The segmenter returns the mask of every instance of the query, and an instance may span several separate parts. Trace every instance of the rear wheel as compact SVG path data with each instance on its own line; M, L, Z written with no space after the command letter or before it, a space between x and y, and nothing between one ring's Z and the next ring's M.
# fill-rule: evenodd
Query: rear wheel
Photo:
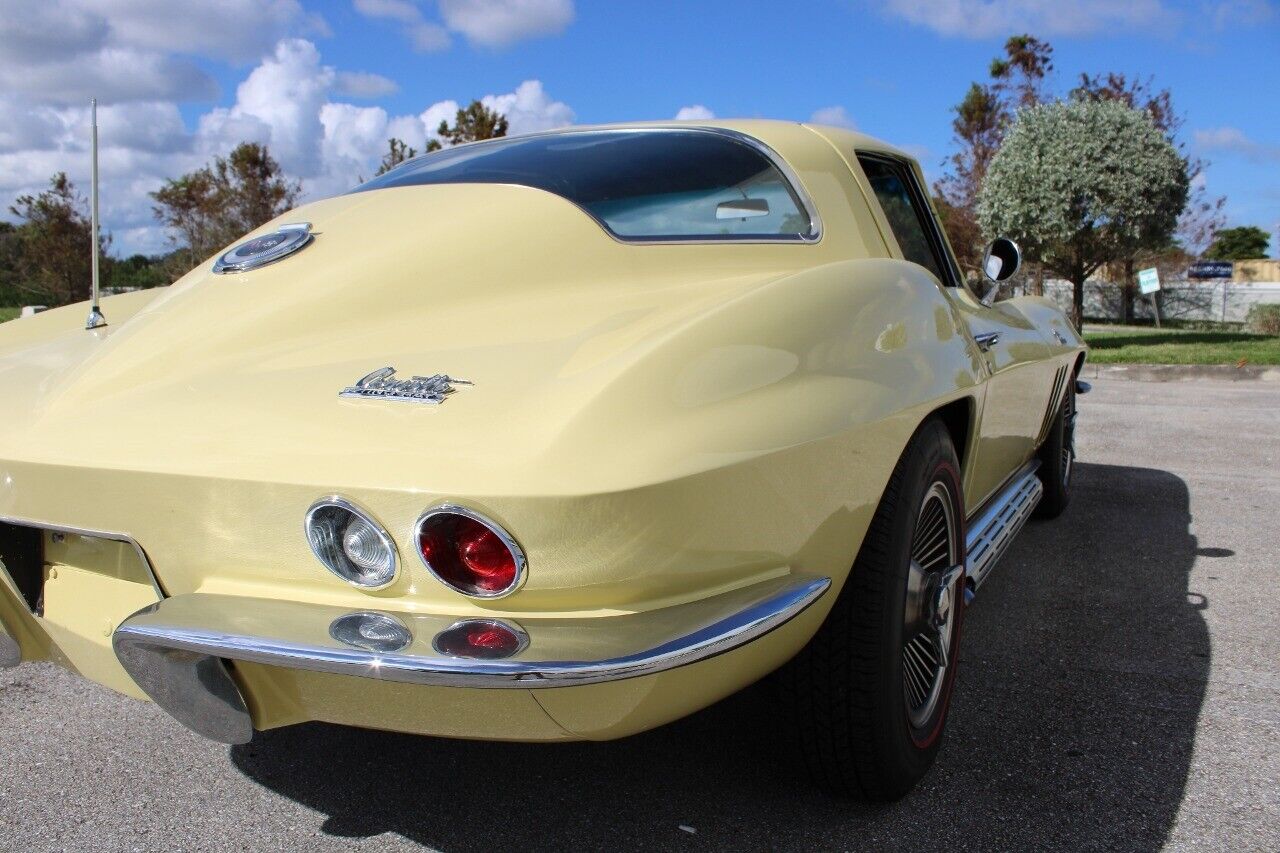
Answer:
M955 677L962 617L964 582L961 490L955 451L942 423L930 420L916 433L894 471L846 583L820 631L783 673L803 751L818 783L837 792L877 800L897 799L909 791L930 768L938 751Z
M1071 378L1058 411L1038 455L1041 465L1037 472L1044 488L1042 498L1036 509L1036 515L1043 518L1055 518L1066 508L1070 501L1075 458L1076 395L1074 388L1074 378Z

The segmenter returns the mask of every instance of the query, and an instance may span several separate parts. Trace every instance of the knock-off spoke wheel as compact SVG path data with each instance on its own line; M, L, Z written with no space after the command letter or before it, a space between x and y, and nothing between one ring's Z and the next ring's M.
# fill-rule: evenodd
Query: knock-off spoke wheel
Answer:
M905 602L902 661L904 698L911 726L917 730L926 730L942 695L951 661L951 648L956 626L957 610L961 603L957 586L964 569L958 565L958 539L952 503L943 484L935 482L925 494L913 536Z

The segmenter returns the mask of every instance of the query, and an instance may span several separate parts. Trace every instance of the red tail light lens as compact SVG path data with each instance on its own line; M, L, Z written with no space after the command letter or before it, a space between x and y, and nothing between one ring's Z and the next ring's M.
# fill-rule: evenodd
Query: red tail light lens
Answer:
M493 522L473 512L455 507L446 507L426 513L420 521L418 528L418 543L421 556L428 569L446 584L465 594L478 597L496 597L510 593L518 586L524 571L525 561L523 553L512 537Z
M437 635L433 642L434 647L438 652L454 657L490 660L512 657L528 645L528 636L518 627L494 620L467 620L456 624Z

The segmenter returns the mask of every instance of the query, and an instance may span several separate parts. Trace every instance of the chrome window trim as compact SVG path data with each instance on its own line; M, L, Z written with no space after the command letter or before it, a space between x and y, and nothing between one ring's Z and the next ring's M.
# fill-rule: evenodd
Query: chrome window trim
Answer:
M144 550L137 540L128 534L96 530L85 528L47 523L16 517L0 516L0 522L22 527L26 527L49 532L75 535L123 543L133 548L146 571L153 590L161 600L168 596L159 583L154 567ZM6 576L8 570L3 570Z
M402 568L402 562L395 542L386 529L372 514L353 501L337 494L331 494L318 500L311 505L305 514L303 532L309 548L319 563L331 573L355 589L366 591L377 591L385 589L399 580ZM379 538L391 551L394 564L394 568L391 578L385 583L374 586L361 584L346 577L329 566L316 549L309 534L313 514L324 507L336 507L351 512L373 527Z
M446 503L430 508L422 513L413 527L413 544L420 561L433 577L449 590L469 598L492 600L502 598L515 593L526 580L528 564L524 550L503 525L480 513L460 505ZM432 517L444 514L460 515L481 523L497 535L512 555L516 564L516 576L510 585L503 590L491 593L468 593L458 589L442 577L430 564L422 553L420 542L421 531L424 524Z
M824 235L823 224L816 205L799 177L786 161L772 148L762 141L745 133L725 128L672 125L653 125L641 127L624 127L581 129L560 129L467 143L468 147L498 144L516 139L595 134L692 132L718 135L746 145L761 154L783 177L809 218L810 230L809 234L755 235L711 235L628 237L617 234L600 218L580 204L558 193L524 184L493 181L490 185L523 187L551 194L572 204L589 217L607 234L617 242L626 245L775 244L810 245L819 243ZM396 168L400 168L435 152L429 152L410 159ZM358 187L350 192L366 191Z

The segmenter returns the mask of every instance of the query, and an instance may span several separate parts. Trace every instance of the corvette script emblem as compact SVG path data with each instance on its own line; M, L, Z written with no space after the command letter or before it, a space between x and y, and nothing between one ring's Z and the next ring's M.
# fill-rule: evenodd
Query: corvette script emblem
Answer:
M414 376L408 379L395 379L395 367L388 366L370 373L351 386L340 392L340 397L355 398L366 398L434 404L442 403L446 396L455 391L454 385L473 385L469 381L457 379L443 374L428 376Z

